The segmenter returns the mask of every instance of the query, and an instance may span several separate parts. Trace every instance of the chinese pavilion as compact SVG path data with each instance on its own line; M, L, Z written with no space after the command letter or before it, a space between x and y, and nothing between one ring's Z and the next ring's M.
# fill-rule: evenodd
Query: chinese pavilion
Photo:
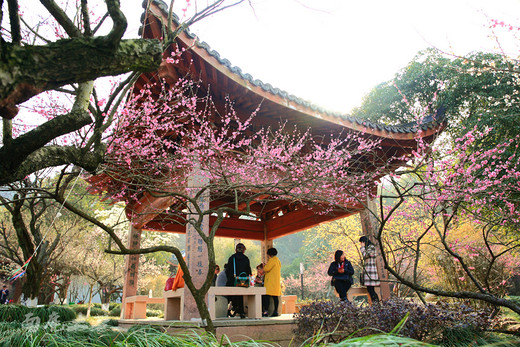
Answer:
M242 71L198 39L186 29L175 38L175 45L184 50L178 64L162 64L158 71L142 74L134 85L134 93L162 79L174 85L176 80L188 74L200 82L201 87L212 86L208 91L217 106L225 107L226 98L233 100L236 114L250 115L261 103L262 105L253 121L260 126L276 126L282 121L306 129L310 128L314 134L338 134L345 131L357 133L381 141L381 151L377 158L392 158L409 155L417 146L417 135L429 144L445 126L442 115L431 116L420 124L416 123L398 126L386 126L330 112L261 81ZM313 227L319 224L361 212L364 233L370 235L374 225L365 210L366 204L353 204L335 214L318 214L307 208L295 209L288 201L257 202L251 206L251 211L258 214L256 219L242 219L230 215L218 228L215 236L262 241L262 253L271 246L274 239ZM168 217L168 210L172 203L171 197L155 197L150 194L143 194L138 203L127 205L127 215L132 218L129 239L129 248L139 248L142 230L154 230L163 232L186 233L187 249L198 254L192 254L188 261L189 270L196 269L196 259L203 260L208 255L194 247L188 248L189 244L197 245L197 233L189 231L187 226L171 222ZM161 1L144 1L146 11L142 18L141 34L143 38L164 38L169 8ZM123 299L137 294L138 256L128 256L126 267ZM196 307L185 299L184 308L184 319L198 317ZM169 57L174 47L173 43L164 53L164 57ZM161 92L157 82L155 93ZM382 291L384 298L389 292ZM209 200L209 204L220 202ZM381 278L385 278L381 268ZM213 224L210 217L209 227ZM401 162L394 165L396 169Z

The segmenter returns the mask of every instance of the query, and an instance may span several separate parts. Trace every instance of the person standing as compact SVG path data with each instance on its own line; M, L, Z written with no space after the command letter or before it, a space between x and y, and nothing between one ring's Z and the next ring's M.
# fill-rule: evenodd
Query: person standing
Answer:
M221 287L226 286L227 282L227 276L226 274L227 264L224 264L224 270L220 272L217 276L215 285L218 287Z
M328 275L332 277L331 283L335 288L339 296L341 301L348 302L347 293L351 286L353 282L352 274L354 274L354 270L352 265L350 261L346 259L344 252L340 250L336 250L334 257L334 261L330 265L328 271Z
M378 302L379 298L375 291L375 286L380 286L380 281L378 277L376 262L376 249L373 243L369 240L367 236L362 236L359 241L360 241L361 245L360 251L363 258L363 275L364 283L371 298L372 302Z
M244 244L238 243L235 248L235 254L229 257L225 270L227 279L226 286L235 286L235 277L245 273L245 276L251 276L252 272L251 270L249 258L245 254L246 248ZM239 314L241 318L245 318L245 314L243 300L243 296L231 296L232 307L234 312Z
M0 292L0 304L7 304L8 302L9 290L8 290L6 285L5 284Z
M216 286L216 283L219 272L220 274L220 269L219 265L216 265L215 268L214 277L213 277L211 286Z
M281 289L281 263L277 255L277 250L274 248L268 248L267 253L268 260L263 269L265 274L264 281L264 286L266 289L266 295L262 297L262 302L263 310L262 316L267 318L270 299L272 297L274 304L274 310L270 317L275 317L280 315L278 312L279 301L279 297L282 294Z

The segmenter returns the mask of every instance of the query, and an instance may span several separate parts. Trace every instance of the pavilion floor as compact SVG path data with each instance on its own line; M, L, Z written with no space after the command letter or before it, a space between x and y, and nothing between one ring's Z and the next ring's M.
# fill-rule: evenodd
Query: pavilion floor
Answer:
M237 317L233 318L216 318L213 322L218 340L223 335L227 336L231 342L246 341L251 339L268 341L282 346L289 346L294 336L294 332L296 324L292 314L282 314L281 316L258 319L251 319L249 318L241 319ZM125 329L129 328L134 325L153 325L163 327L167 333L173 334L190 330L202 329L200 320L190 321L166 321L162 319L152 318L145 319L119 319L119 327ZM296 346L299 344L293 342L291 346Z

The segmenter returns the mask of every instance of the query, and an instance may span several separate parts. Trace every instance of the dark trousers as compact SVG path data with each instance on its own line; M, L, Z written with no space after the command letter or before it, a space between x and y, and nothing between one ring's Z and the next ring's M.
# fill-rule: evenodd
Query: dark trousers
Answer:
M232 308L235 313L242 314L242 316L245 312L244 311L243 296L229 296L229 297L231 300L232 304Z
M278 296L262 295L262 311L263 313L267 313L269 309L270 299L271 298L273 298L274 305L274 309L273 313L275 313L275 315L278 311L279 302L279 298Z
M373 303L379 301L379 298L375 290L374 286L367 286L367 290L370 296Z
M335 279L334 282L334 286L339 295L340 299L343 301L348 301L347 298L347 291L350 289L351 285L350 281L346 280Z

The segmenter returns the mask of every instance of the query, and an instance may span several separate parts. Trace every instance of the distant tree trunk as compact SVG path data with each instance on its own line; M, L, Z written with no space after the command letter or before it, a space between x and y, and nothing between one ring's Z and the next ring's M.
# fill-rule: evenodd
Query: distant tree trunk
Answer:
M55 289L55 285L51 283L47 283L41 286L40 292L38 296L38 303L42 304L47 305L51 304L54 300Z
M23 282L25 281L25 277L22 277L22 278L15 281L14 284L13 302L19 304L21 299L22 293Z
M58 297L60 304L64 304L67 298L68 290L70 286L70 276L64 276L63 279L63 283L58 284L59 290L57 291Z
M86 318L88 318L90 317L91 309L92 302L93 290L94 285L90 285L89 292L88 306L86 316Z
M102 287L102 288L100 292L101 299L101 303L104 304L109 304L111 300L112 295L118 292L122 292L122 287L111 284L107 284Z

